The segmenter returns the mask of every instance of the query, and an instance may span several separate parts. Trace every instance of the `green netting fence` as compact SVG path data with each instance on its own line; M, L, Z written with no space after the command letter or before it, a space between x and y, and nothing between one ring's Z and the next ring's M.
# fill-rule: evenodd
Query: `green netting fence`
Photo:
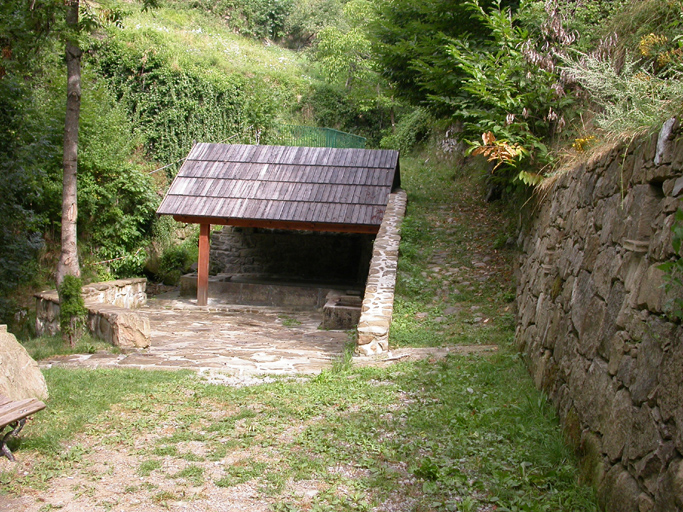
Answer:
M306 126L286 125L282 125L269 130L267 136L261 142L262 144L292 146L322 147L343 148L365 148L366 142L366 138L333 129Z

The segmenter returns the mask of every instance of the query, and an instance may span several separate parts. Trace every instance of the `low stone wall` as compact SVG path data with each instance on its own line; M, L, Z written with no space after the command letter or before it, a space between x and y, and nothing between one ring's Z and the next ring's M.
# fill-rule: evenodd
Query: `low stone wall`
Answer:
M95 283L84 286L82 290L88 314L87 326L92 335L119 347L126 348L144 348L150 345L150 325L148 319L137 314L132 310L145 304L147 299L146 292L146 278L137 278ZM45 334L53 335L59 332L59 299L57 291L52 290L36 294L36 334L41 335Z
M362 355L369 355L378 354L388 350L389 333L393 310L394 295L397 273L400 237L400 228L405 214L407 199L406 192L401 190L390 195L386 211L381 226L374 243L371 262L362 305L360 320L358 324L358 338L356 351Z
M566 433L582 455L584 476L597 487L601 503L609 512L683 511L683 326L667 317L666 308L675 295L664 290L664 274L657 266L674 258L671 227L683 193L683 140L665 131L660 135L615 147L557 178L545 197L540 200L530 232L526 236L518 270L518 322L515 342L526 357L536 385L546 391L558 410Z

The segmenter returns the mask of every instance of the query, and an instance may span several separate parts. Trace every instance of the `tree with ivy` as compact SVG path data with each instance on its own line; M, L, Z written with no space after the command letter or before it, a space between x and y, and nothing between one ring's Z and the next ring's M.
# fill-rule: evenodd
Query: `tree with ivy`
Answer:
M57 284L59 288L66 275L80 277L80 269L77 245L77 167L79 124L81 97L81 51L78 40L79 30L79 0L67 0L66 7L66 38L65 53L67 69L67 97L64 136L61 241L61 253L57 269Z

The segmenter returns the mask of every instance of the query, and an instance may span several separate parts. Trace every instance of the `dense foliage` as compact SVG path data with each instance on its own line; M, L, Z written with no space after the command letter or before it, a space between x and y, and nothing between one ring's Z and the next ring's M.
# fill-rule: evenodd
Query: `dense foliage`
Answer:
M417 103L424 101L429 94L441 94L445 90L459 90L459 82L463 75L450 65L450 60L445 43L446 38L485 40L491 34L466 2L462 0L429 0L418 2L407 0L397 0L390 2L377 2L379 14L373 25L373 42L383 74L396 86L397 93ZM489 0L485 2L485 8L490 8L493 2Z
M383 73L399 86L399 92L417 105L426 106L439 117L462 127L460 137L468 142L474 153L485 155L491 162L491 179L504 185L518 180L528 185L540 182L545 174L552 172L563 149L571 145L577 151L584 151L588 141L647 130L680 110L682 57L681 36L681 2L602 0L594 2L573 2L526 0L510 3L463 0L459 1L418 3L397 1L379 4L379 15L373 29L374 45ZM464 22L447 27L452 16L457 16Z

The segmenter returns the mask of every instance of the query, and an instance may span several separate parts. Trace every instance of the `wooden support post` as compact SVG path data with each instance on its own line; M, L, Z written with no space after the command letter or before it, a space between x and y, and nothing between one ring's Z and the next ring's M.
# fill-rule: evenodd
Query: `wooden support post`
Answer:
M206 306L208 302L208 286L209 264L210 240L210 224L200 224L199 250L198 261L197 301L197 306Z

